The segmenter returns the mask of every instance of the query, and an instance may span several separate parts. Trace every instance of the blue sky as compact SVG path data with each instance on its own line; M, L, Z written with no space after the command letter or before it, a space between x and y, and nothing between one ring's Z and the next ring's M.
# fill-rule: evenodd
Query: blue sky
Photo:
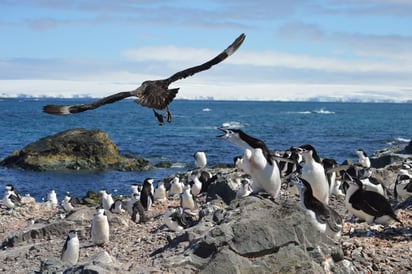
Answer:
M56 1L48 0L0 0L2 15L0 19L0 96L14 96L20 94L40 96L70 97L74 95L101 97L115 92L134 89L144 80L165 78L182 69L203 63L224 49L241 33L246 33L246 40L238 51L218 66L189 78L174 83L172 87L180 87L178 98L213 97L217 99L303 100L311 99L324 100L348 100L352 99L369 101L392 100L399 101L412 100L412 0L267 0L259 1L227 0L174 1L148 0L136 1L128 0Z

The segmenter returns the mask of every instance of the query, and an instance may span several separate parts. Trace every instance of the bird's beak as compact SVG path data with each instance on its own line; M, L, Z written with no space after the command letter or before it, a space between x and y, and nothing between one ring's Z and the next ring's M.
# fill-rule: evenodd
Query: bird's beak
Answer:
M290 151L294 152L301 153L304 151L302 148L298 147L292 147L291 146Z
M228 136L229 131L225 128L221 127L219 127L218 130L222 130L220 131L224 132L224 134L218 135L215 137L222 138L227 138Z

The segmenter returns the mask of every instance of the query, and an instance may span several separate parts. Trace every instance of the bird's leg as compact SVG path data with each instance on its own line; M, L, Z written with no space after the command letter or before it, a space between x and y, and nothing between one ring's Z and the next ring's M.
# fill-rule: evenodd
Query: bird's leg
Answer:
M170 123L172 122L172 116L170 111L167 105L166 108L166 112L167 122Z
M159 125L162 126L164 121L163 120L163 116L164 115L160 114L153 109L154 114L157 120Z

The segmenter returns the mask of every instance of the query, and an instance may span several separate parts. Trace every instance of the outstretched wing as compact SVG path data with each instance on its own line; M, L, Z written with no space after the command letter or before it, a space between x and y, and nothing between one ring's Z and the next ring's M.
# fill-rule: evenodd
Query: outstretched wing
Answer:
M94 102L88 104L72 105L47 105L43 107L43 111L50 114L57 114L57 115L77 113L97 108L101 106L106 104L110 104L116 102L125 98L130 97L134 95L131 91L127 91L123 92L120 92L103 98Z
M197 66L192 67L176 73L167 79L168 85L173 82L191 76L196 73L207 70L213 66L221 62L234 53L241 45L246 37L245 34L241 34L233 43L217 56L205 63Z

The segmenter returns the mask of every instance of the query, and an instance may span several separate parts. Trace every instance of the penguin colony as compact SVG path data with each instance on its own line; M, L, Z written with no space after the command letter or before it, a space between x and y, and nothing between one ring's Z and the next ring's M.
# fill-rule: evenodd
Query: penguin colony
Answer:
M340 239L345 216L340 216L333 207L329 205L330 196L342 196L349 215L370 225L374 224L391 225L398 223L402 224L392 207L387 195L389 191L383 187L383 182L373 174L368 156L363 150L359 149L354 152L360 158L352 164L337 164L335 160L320 157L314 147L308 144L293 146L281 153L270 151L264 142L247 134L239 129L219 128L224 134L219 137L237 146L244 155L233 157L234 172L239 175L234 182L238 187L235 199L241 199L250 195L257 195L277 201L281 192L285 190L296 194L306 218L319 232L336 241ZM101 203L96 210L90 222L90 241L97 246L107 247L110 243L110 218L115 214L128 214L135 223L143 223L149 221L148 214L153 208L161 204L167 208L161 217L165 228L179 234L199 221L199 198L208 191L208 186L214 177L207 169L206 152L194 152L194 167L185 178L180 175L156 181L152 178L146 178L142 184L130 184L130 198L120 197L114 200L111 194L105 189L100 189ZM410 165L405 164L398 174L393 191L395 199L401 202L412 196L412 171ZM74 265L78 262L80 245L78 231L69 231L60 256L61 260ZM13 185L6 185L1 205L10 211L22 206L21 196ZM60 205L65 214L70 214L76 210L76 204L67 192ZM52 189L47 193L46 205L58 206L56 191ZM172 207L169 202L173 200L177 202ZM88 240L81 237L81 241Z

